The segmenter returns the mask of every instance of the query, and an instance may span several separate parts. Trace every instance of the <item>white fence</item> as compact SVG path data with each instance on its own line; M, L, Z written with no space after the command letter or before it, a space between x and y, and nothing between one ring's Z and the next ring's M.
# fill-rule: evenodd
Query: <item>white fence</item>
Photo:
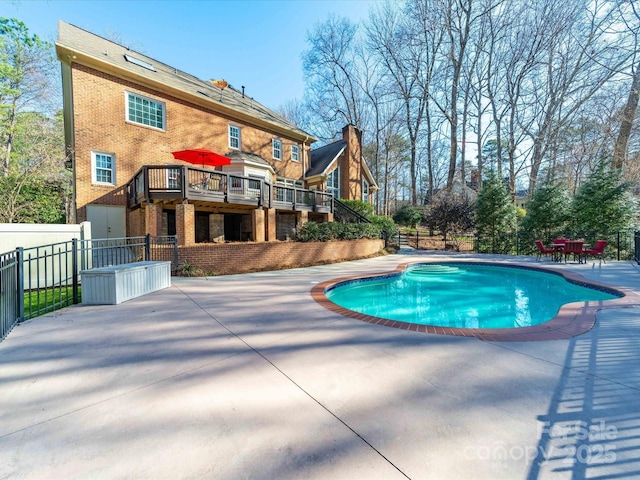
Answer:
M61 224L14 224L0 223L0 253L14 250L19 247L26 248L49 244L69 241L75 238L79 240L87 240L91 239L91 222L82 222L84 223L71 225Z
M74 239L81 240L91 240L91 225L89 221L78 224L67 225L63 224L14 224L0 223L0 253L12 251L19 247L27 249L44 245L60 244ZM25 289L29 289L33 285L37 285L43 283L47 273L51 268L46 262L46 254L51 256L54 247L49 247L49 251L28 252L35 257L44 257L30 262L29 267L25 273L24 280ZM70 264L61 267L65 269L72 269Z

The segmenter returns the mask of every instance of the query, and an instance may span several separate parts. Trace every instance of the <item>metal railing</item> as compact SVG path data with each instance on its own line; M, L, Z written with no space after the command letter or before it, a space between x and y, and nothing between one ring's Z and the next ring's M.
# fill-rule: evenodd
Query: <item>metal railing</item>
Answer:
M303 210L330 213L333 207L333 196L326 192L270 184L263 179L243 176L200 168L181 166L143 166L126 185L128 208L135 208L146 202L158 199L172 200L179 199L187 199L234 204L243 204L292 210Z
M18 298L19 293L18 282L19 275L20 253L17 249L6 253L0 254L0 341L5 338L22 316L21 310L23 303Z
M365 217L354 210L346 204L335 198L334 203L334 211L335 219L343 223L371 223L371 221Z
M171 262L173 271L177 270L178 262L177 236L154 237L147 236L106 239L73 240L28 248L20 248L0 255L0 297L2 301L0 311L0 340L4 339L14 326L18 323L72 304L79 304L81 297L81 272L86 269L150 260Z
M533 239L524 233L516 233L512 232L481 236L476 234L449 234L446 239L440 235L431 235L425 231L418 230L413 233L398 233L398 243L405 243L417 249L434 250L443 250L489 254L526 255L534 255L537 251ZM640 232L628 231L616 231L606 235L593 235L583 232L565 233L566 238L584 238L593 243L592 237L606 239L608 243L605 249L605 258L620 260L634 259L640 263Z

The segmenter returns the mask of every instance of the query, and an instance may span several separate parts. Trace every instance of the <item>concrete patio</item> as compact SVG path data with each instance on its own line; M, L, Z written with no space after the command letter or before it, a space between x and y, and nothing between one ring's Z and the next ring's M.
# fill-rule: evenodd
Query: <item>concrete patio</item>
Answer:
M486 342L478 339L419 333L362 322L333 313L313 301L309 291L317 283L344 276L393 270L398 264L437 256L443 260L478 257L430 252L403 251L397 255L307 268L210 278L174 278L171 288L114 306L73 306L17 326L0 347L0 479L116 478L389 479L530 479L639 478L640 470L640 307L600 311L595 328L583 335L565 340L520 342ZM549 268L571 270L593 280L640 292L640 270L632 261L562 265L544 261ZM482 255L483 259L512 263L535 264L534 258Z

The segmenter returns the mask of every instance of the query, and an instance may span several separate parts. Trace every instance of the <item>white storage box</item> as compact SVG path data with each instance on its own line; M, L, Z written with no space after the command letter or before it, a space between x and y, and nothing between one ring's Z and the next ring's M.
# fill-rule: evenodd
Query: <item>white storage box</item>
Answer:
M81 271L81 289L82 304L91 305L117 304L152 292L166 288L171 285L171 262L165 261L145 261L91 269Z

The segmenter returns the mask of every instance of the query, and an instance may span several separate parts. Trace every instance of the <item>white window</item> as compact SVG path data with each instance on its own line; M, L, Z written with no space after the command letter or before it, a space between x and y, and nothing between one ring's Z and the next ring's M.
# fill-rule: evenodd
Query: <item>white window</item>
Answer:
M165 106L164 102L159 102L143 96L126 91L126 119L131 122L164 130L165 128Z
M297 145L292 145L291 148L291 159L294 161L299 162L300 160L300 153L299 146Z
M240 128L236 126L229 125L229 148L240 150L241 148L241 143Z
M304 185L303 181L299 180L291 179L283 177L277 177L276 182L277 185L298 188L302 188L305 186Z
M340 169L339 167L328 174L327 179L327 192L333 194L334 198L339 199L340 197Z
M91 152L92 170L92 183L106 185L115 185L115 155L111 153L95 152Z
M264 180L264 177L252 174L249 174L248 187L249 190L260 192L261 180Z
M242 178L241 178L237 176L231 176L230 179L231 180L230 185L231 189L236 190L241 190L242 188Z
M362 182L362 201L366 203L369 203L369 182L365 179L363 177Z
M278 139L273 139L272 143L273 151L273 158L279 160L283 159L282 158L282 141Z
M166 170L167 176L167 188L170 190L181 190L181 168L169 168Z

